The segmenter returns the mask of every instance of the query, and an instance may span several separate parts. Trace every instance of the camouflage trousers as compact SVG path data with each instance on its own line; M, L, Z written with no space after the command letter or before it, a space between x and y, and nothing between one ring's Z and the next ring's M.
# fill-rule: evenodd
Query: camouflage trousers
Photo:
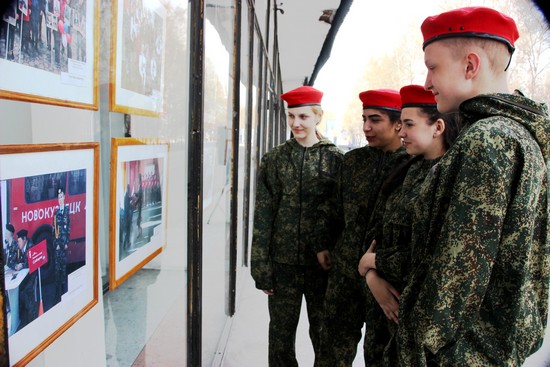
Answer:
M396 365L396 351L394 342L390 347L390 340L397 330L397 325L387 319L383 311L365 283L365 306L365 319L366 324L363 348L364 352L365 366L383 366Z
M60 302L62 295L66 293L68 288L67 275L67 252L64 248L65 244L60 244L60 249L55 251L55 282L56 286L55 299L55 303Z
M320 347L320 333L323 311L324 296L327 282L327 273L319 266L308 266L290 265L273 263L274 295L268 297L268 302L270 319L269 330L269 367L289 367L298 366L295 351L296 332L301 310L302 298L305 297L309 324L309 333L317 361Z
M320 366L329 367L342 366L351 366L356 355L357 351L357 346L361 339L361 332L365 319L365 304L363 279L351 279L336 270L332 270L329 276L325 300L325 310L322 337Z

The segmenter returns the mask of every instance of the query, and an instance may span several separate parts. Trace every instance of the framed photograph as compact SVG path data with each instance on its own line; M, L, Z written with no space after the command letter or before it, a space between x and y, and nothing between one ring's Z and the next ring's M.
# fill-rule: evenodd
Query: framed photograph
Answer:
M61 6L60 0L55 0L44 3L45 27L41 28L40 41L36 47L31 45L32 21L23 21L29 9L29 0L18 0L19 18L14 25L5 28L10 42L4 43L0 48L0 69L2 73L0 80L0 98L96 110L98 109L98 86L99 72L98 68L99 30L99 0L84 0L72 1L70 6ZM73 28L75 16L80 20L79 27ZM85 18L86 24L81 23Z
M164 70L166 27L166 10L160 0L113 0L112 5L113 9L111 61L110 100L111 111L157 117L162 113L164 102Z
M18 145L0 146L0 219L3 246L4 282L5 315L9 353L10 366L24 366L63 333L98 302L98 221L99 143L77 143L72 144Z
M166 188L167 178L167 163L169 147L168 143L150 140L142 140L130 138L113 138L111 152L110 245L109 273L110 277L110 289L114 290L128 278L161 252L165 245L166 237L167 192Z

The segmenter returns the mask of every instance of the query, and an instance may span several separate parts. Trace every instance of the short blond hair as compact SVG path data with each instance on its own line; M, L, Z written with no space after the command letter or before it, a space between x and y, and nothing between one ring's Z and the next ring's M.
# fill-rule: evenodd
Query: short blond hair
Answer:
M442 42L451 49L452 56L458 59L462 57L472 49L478 49L483 51L487 56L490 68L493 73L499 73L505 71L510 61L511 56L512 56L508 48L504 43L490 39L471 37L452 37L454 38L449 38L438 41L438 42Z

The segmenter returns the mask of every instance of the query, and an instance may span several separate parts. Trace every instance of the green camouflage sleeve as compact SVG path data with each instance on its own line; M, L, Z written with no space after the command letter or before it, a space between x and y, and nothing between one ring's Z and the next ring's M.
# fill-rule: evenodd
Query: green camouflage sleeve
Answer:
M333 154L333 161L331 170L333 175L331 192L328 198L319 204L317 218L317 229L312 236L312 241L313 251L316 253L326 250L332 251L339 235L344 225L344 221L340 203L339 186L339 179L341 172L343 159L341 154Z
M455 173L454 185L444 218L434 218L441 230L432 258L426 260L429 265L427 273L413 310L412 318L416 324L416 339L434 355L452 343L456 343L458 330L464 325L468 325L480 308L489 283L494 262L499 250L499 244L506 211L511 195L514 162L499 147L507 143L493 136L492 147L485 143L490 138L481 136L472 139L464 149L460 166Z
M272 271L272 262L270 253L272 229L275 214L274 205L275 196L269 178L270 169L275 169L269 165L269 155L263 158L261 162L257 180L253 230L253 236L251 250L251 273L257 288L262 290L273 289Z

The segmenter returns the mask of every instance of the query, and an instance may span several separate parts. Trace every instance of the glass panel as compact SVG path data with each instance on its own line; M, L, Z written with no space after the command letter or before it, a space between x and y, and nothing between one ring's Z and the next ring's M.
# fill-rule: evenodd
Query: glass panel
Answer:
M164 52L164 61L161 66L164 70L164 104L162 114L158 117L147 117L130 113L130 135L135 138L157 138L170 144L167 171L167 183L156 182L155 164L146 164L142 167L144 194L142 228L144 237L150 227L159 221L158 195L155 190L158 184L167 186L167 209L166 244L161 253L155 257L113 291L109 291L104 296L106 366L177 366L187 359L186 326L186 267L187 259L186 236L187 204L188 68L188 2L156 0L123 0L126 17L132 25L132 31L137 34L129 50L134 50L141 57L139 70L146 75L146 82L162 69L153 61L158 52ZM109 112L109 105L100 105L103 165L109 167L111 138L125 136L123 114ZM157 25L159 18L151 13L146 6L159 3L167 10L164 21L166 29L164 48L140 46L152 40L150 26L153 18ZM102 176L106 205L109 203L109 172ZM104 16L100 33L110 34L109 16ZM101 253L109 255L109 240L102 241ZM143 81L139 72L133 74L134 80L125 80L130 84ZM111 3L105 0L102 11L109 14ZM108 256L104 256L104 273L108 274ZM108 85L108 73L101 76L102 85ZM108 50L110 40L102 39L103 50ZM140 162L151 162L144 157ZM107 205L103 210L109 212Z
M231 142L232 112L232 70L234 9L232 0L206 1L205 8L204 34L205 38L204 112L203 207L203 305L202 318L203 322L202 359L203 365L211 365L216 354L218 343L227 319L226 308L228 304L229 278L229 234L230 212Z

